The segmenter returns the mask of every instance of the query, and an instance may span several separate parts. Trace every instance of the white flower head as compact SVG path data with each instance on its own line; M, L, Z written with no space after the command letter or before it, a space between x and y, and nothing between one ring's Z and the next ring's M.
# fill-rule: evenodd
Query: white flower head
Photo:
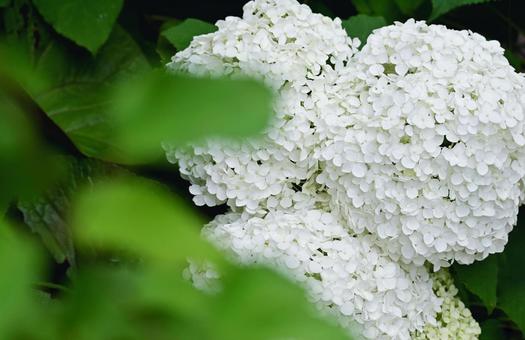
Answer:
M245 5L243 18L229 17L217 23L217 32L195 37L189 47L173 56L169 69L203 75L253 76L266 82L276 92L275 117L262 137L236 142L213 139L184 149L165 146L169 162L178 163L182 176L191 182L190 190L197 205L227 204L232 212L219 216L204 229L204 234L218 246L229 250L240 263L263 263L275 267L306 286L317 305L337 316L345 326L354 319L368 338L438 338L448 334L458 338L476 338L480 328L457 297L451 280L429 275L423 263L430 262L436 270L456 262L468 264L502 250L517 219L518 206L525 198L525 79L509 65L499 44L469 31L457 31L412 20L375 30L361 51L356 51L359 41L348 38L339 20L312 13L310 9L294 0L254 0ZM218 275L211 269L191 265L186 273L198 287L211 288Z
M294 0L258 0L245 4L243 18L231 17L217 22L218 32L195 37L188 48L176 54L168 66L171 69L206 75L249 75L262 79L272 87L278 95L273 122L262 138L239 143L217 140L209 141L187 150L167 148L168 159L179 164L182 175L192 182L191 192L196 196L194 200L197 205L213 205L226 203L232 207L242 207L253 213L261 208L290 207L292 203L302 200L296 189L317 171L317 161L313 156L314 149L318 144L315 133L315 123L326 109L324 87L326 82L336 78L336 74L342 70L354 53L359 42L349 38L341 25L341 21L312 13L310 9Z
M448 265L454 260L464 264L483 259L489 254L502 251L509 233L516 221L525 169L524 136L525 80L508 63L499 44L473 32L450 30L443 26L411 20L379 29L370 35L366 44L349 65L347 74L341 77L335 102L347 97L347 110L327 124L319 158L326 162L325 171L317 180L329 187L333 207L347 217L348 225L357 232L367 231L376 235L391 251L392 257L419 264L429 260L437 268Z
M432 292L432 282L426 269L422 266L406 265L395 262L380 248L374 244L374 239L365 235L351 236L346 228L339 224L337 216L320 209L300 210L289 209L272 211L263 216L255 216L245 213L230 213L219 216L203 229L204 236L219 247L229 251L235 260L243 264L265 264L278 269L289 277L305 286L312 300L324 311L336 316L342 325L352 328L354 320L359 324L363 335L372 339L409 339L411 332L422 331L426 324L436 325L435 315L442 301Z

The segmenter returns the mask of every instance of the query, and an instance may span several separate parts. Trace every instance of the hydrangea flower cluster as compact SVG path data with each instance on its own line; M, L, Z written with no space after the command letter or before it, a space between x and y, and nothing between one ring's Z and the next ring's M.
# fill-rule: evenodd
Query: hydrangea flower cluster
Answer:
M211 241L224 249L232 251L236 260L243 264L261 263L277 268L297 282L302 282L310 293L311 299L324 309L335 315L343 325L352 326L348 323L352 320L362 325L362 334L371 339L406 339L410 337L410 332L422 328L427 324L436 325L435 314L439 310L441 300L434 295L429 274L424 267L406 266L390 259L374 242L373 238L365 236L352 237L331 213L316 209L294 211L288 208L286 211L274 210L262 217L255 216L245 213L231 213L220 215L205 228L203 233Z
M432 338L456 334L461 338L476 337L480 329L459 300L451 280L439 274L429 274L425 263L431 263L435 271L456 261L465 265L502 250L516 219L519 205L525 198L525 78L510 67L499 44L472 32L450 30L445 27L412 20L378 29L371 34L361 51L356 50L360 41L348 37L339 19L326 18L294 0L256 0L245 4L243 18L229 17L217 23L217 32L195 37L189 47L174 56L168 68L200 75L254 76L266 82L276 93L275 117L263 136L240 142L213 139L184 149L165 146L168 160L179 165L182 176L189 180L196 205L228 204L232 212L219 216L202 232L218 246L229 250L240 263L267 263L305 285L320 307L337 315L345 326L352 320L360 324L364 335L370 338ZM210 288L218 276L211 268L200 268L193 264L186 273L201 288Z
M317 180L327 185L334 200L333 204L347 219L353 230L360 232L367 230L388 244L392 255L405 261L420 264L429 260L436 268L449 265L450 260L466 264L503 250L508 235L516 221L525 169L525 118L525 78L515 72L503 55L503 50L498 43L471 32L450 30L443 26L410 20L376 30L348 68L350 76L341 76L347 88L338 94L356 103L353 109L341 113L332 123L331 133L322 143L321 159L326 163L325 171Z
M319 14L313 14L307 5L300 5L294 0L250 2L245 5L243 18L231 17L217 22L218 32L195 37L190 46L174 56L169 68L201 75L233 75L242 74L261 78L275 90L279 98L275 105L275 118L271 127L262 139L255 139L245 143L224 142L212 140L188 150L173 150L166 146L169 160L179 164L181 174L192 183L190 190L197 205L213 205L226 203L233 208L242 207L253 213L261 208L272 209L278 207L288 208L304 198L296 189L298 184L309 179L317 171L318 161L313 155L318 144L315 123L331 106L326 100L324 87L348 62L355 52L359 40L351 40L341 26L340 19L332 20Z

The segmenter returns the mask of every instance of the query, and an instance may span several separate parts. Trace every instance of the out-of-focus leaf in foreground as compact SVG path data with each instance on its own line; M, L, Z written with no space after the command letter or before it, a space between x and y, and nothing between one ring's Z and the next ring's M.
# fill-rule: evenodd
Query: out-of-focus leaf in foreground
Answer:
M205 137L217 136L238 137L252 136L265 128L272 111L272 92L260 82L251 79L207 78L199 78L186 75L154 72L144 77L136 79L122 86L117 94L114 112L115 126L115 144L127 154L133 155L138 160L151 158L161 153L160 144L165 141L179 145Z
M136 289L134 273L125 268L117 267L102 267L90 266L80 270L74 279L74 288L61 302L64 306L60 321L60 326L69 339L87 340L94 339L140 339L136 335L136 325L130 318L130 308L136 298Z
M38 275L38 258L34 248L27 242L18 235L4 222L0 219L0 338L5 339L12 339L14 335L9 332L14 331L13 325L24 321L24 320L31 311L31 300L34 296L31 286L36 280Z
M0 189L0 208L16 198L27 197L44 189L55 180L61 169L59 162L42 143L24 113L0 90Z
M180 199L172 195L164 188L154 182L138 178L121 178L110 181L101 181L88 190L80 193L74 209L73 220L73 226L80 242L88 243L105 248L112 248L131 252L156 261L178 263L186 261L186 257L205 258L214 258L217 252L208 244L200 238L200 229L204 223L203 219Z
M54 256L57 262L61 263L67 260L71 265L75 265L75 251L68 219L68 215L71 204L71 200L75 193L85 185L94 184L97 180L113 175L125 173L123 169L114 165L93 159L76 159L72 157L65 157L64 163L66 168L65 175L62 180L44 193L30 198L19 200L18 207L23 214L25 223L40 236L46 246Z
M113 28L113 26L123 5L123 0L91 0L87 1L81 0L33 0L34 4L45 19L48 22L53 26L56 31L80 45L95 53L107 39Z
M188 18L177 24L162 31L161 34L164 37L179 51L185 49L191 42L194 36L201 35L213 32L217 30L216 26L207 22L197 19L192 18Z
M336 325L322 319L313 305L307 301L304 291L298 287L271 270L263 268L247 268L234 274L225 281L224 291L219 296L213 314L214 315L213 326L219 339L261 339L348 339L349 335Z

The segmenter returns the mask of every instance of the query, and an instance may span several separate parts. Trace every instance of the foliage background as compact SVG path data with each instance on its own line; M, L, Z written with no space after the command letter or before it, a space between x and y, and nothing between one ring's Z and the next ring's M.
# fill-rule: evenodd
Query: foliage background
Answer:
M192 208L186 184L163 158L160 142L167 139L179 144L209 135L241 137L260 132L270 115L271 94L264 86L251 80L199 79L182 75L166 76L161 69L174 53L188 45L192 36L214 31L213 22L229 15L241 15L244 1L94 0L0 0L0 214L5 215L0 227L0 339L244 339L264 339L280 336L295 336L302 339L343 338L345 334L330 321L316 315L301 289L266 268L238 268L198 237L200 226L224 208ZM412 17L446 25L455 29L469 29L501 43L511 64L520 72L525 68L525 34L524 5L522 0L305 0L313 10L332 17L340 17L349 35L363 39L375 28ZM470 266L453 266L452 270L462 298L482 326L482 339L520 339L525 328L525 274L522 263L525 246L525 214L522 210L505 252ZM179 276L187 257L212 260L225 276L221 293L214 296L198 292Z

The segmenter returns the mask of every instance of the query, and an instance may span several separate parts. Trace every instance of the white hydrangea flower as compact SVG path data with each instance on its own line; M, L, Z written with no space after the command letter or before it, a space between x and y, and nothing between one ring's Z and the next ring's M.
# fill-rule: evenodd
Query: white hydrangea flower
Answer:
M228 204L232 211L215 219L203 232L216 244L231 251L242 263L264 263L275 267L306 286L319 306L337 315L344 325L355 319L368 338L476 338L480 328L457 297L451 281L438 274L433 280L423 265L428 260L436 270L455 261L468 264L502 250L517 218L518 206L525 200L525 78L510 67L499 44L469 31L457 31L412 20L375 30L361 51L355 51L360 41L348 38L339 21L315 13L295 0L254 0L245 5L243 18L229 17L217 23L217 32L193 38L190 47L174 56L168 68L200 75L250 75L264 80L277 93L274 121L261 137L240 142L213 139L181 150L165 145L169 162L178 163L182 176L189 180L196 205ZM212 291L218 273L192 264L185 273L198 287Z
M481 35L467 31L455 31L442 26L409 21L378 29L369 36L367 43L342 74L331 100L341 106L345 103L347 110L335 118L331 116L325 127L320 157L326 164L323 174L318 177L319 182L328 185L333 207L345 216L351 228L358 232L366 230L374 234L391 251L393 258L418 264L429 260L437 269L455 260L466 265L503 249L508 235L516 221L525 170L525 134L524 130L525 80L508 63L498 42L485 40Z
M454 340L458 339L467 340L476 340L481 333L481 329L479 325L473 317L470 311L457 296L458 290L454 285L452 279L447 270L443 269L431 275L433 279L433 288L437 296L443 299L441 310L437 315L438 325L426 325L423 331L417 331L412 334L412 339L417 340L431 340L435 339L446 340Z
M317 161L313 156L314 149L318 144L315 133L315 125L322 113L329 110L324 90L325 84L336 76L346 65L355 52L358 40L352 41L341 26L341 21L312 13L310 8L293 0L259 0L246 3L243 18L231 17L217 22L218 32L195 37L189 47L174 56L168 68L204 75L249 75L264 79L279 95L275 107L275 118L263 137L240 144L226 141L213 140L186 150L175 150L166 145L169 162L178 162L182 175L192 183L190 190L195 196L194 200L197 205L214 205L227 202L231 207L242 207L253 213L260 208L288 207L301 200L301 195L296 193L299 186L318 170Z
M410 332L421 331L426 324L436 325L435 314L439 311L440 301L432 291L432 282L426 269L422 266L404 265L394 261L374 244L374 239L366 235L352 236L348 233L348 229L340 225L336 216L321 209L290 210L273 210L262 216L256 216L245 213L230 213L216 217L203 231L204 236L219 247L231 252L236 260L244 264L256 263L269 265L280 270L292 279L305 285L312 299L324 310L329 311L339 319L343 325L349 326L353 320L362 326L362 334L371 339L410 339Z

